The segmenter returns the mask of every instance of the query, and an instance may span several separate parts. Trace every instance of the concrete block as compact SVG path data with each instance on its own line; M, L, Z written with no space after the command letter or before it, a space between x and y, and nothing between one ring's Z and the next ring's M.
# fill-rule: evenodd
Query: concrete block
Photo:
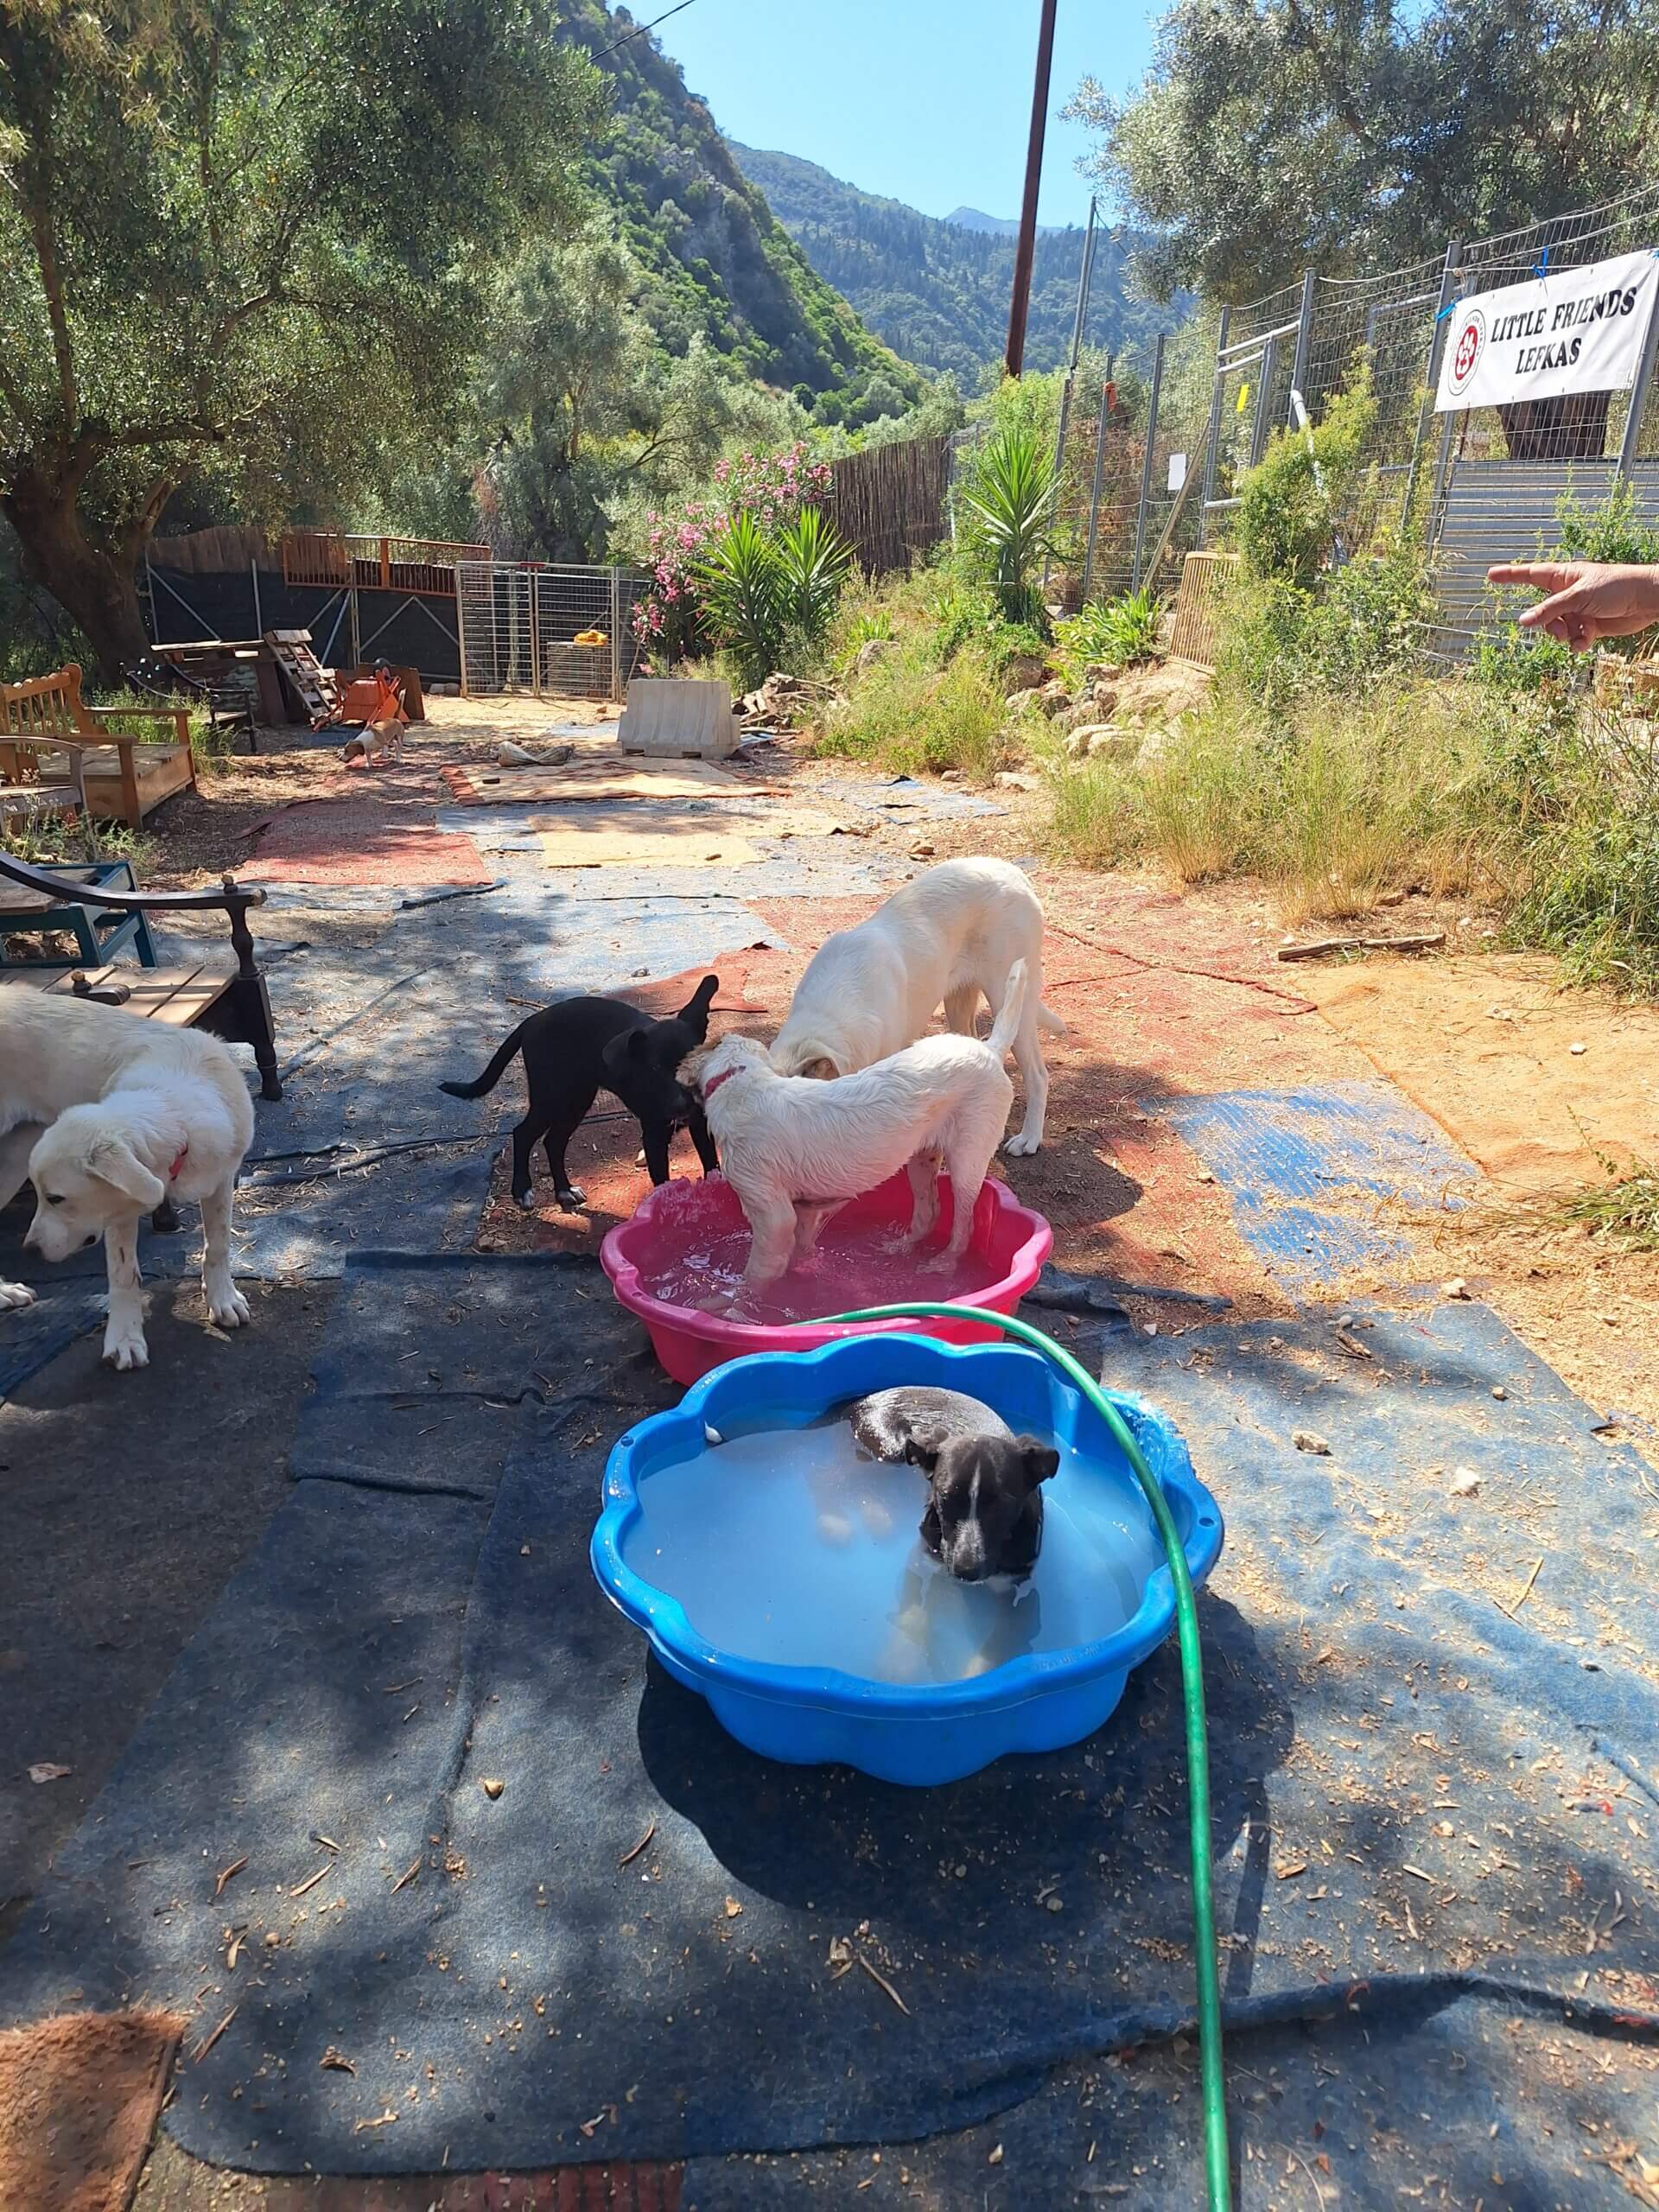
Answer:
M729 686L716 681L676 678L635 678L630 682L619 729L618 743L624 752L670 758L724 759L737 750L740 734Z

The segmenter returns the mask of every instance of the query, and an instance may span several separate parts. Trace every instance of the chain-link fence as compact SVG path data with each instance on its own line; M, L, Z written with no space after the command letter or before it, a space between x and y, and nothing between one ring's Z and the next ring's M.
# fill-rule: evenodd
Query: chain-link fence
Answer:
M1597 503L1622 480L1642 514L1659 512L1659 315L1656 315L1633 388L1437 415L1433 402L1452 309L1464 297L1640 250L1659 250L1659 182L1620 199L1491 238L1449 241L1444 251L1395 270L1363 277L1305 276L1254 302L1208 312L1160 343L1142 405L1119 416L1090 393L1067 436L1055 510L1064 554L1058 592L1071 603L1147 585L1169 592L1189 551L1227 545L1243 473L1262 459L1274 430L1316 425L1336 395L1366 373L1376 404L1363 457L1364 509L1349 539L1383 528L1412 534L1434 558L1443 650L1458 655L1479 621L1487 561L1529 553L1551 533L1564 488Z

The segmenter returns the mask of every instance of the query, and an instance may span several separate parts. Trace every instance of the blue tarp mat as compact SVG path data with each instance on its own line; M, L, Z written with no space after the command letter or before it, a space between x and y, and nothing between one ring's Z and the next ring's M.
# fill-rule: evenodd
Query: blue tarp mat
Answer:
M348 2171L527 2167L607 2156L711 2158L959 2131L1041 2097L1052 2069L1171 2031L1192 1993L1178 1667L1168 1646L1134 1676L1121 1710L1090 1743L925 1794L753 1759L659 1670L593 1585L585 1556L606 1448L626 1421L671 1395L590 1265L474 1261L352 1269L340 1339L320 1364L305 1451L339 1436L358 1483L385 1476L361 1438L378 1415L354 1388L348 1333L395 1327L444 1394L499 1397L446 1440L454 1466L491 1481L499 1423L512 1440L474 1573L462 1535L486 1501L352 1487L357 1583L336 1580L327 1545L272 1535L208 1624L0 1965L8 2014L149 1994L230 2022L167 2119L192 2152L232 2166ZM1651 2015L1659 1714L1651 1620L1626 1606L1653 1543L1643 1467L1483 1308L1354 1318L1372 1360L1351 1359L1327 1324L1217 1325L1156 1341L1085 1330L1109 1376L1170 1408L1229 1515L1229 1547L1204 1601L1226 2002L1241 2034L1361 2006L1399 2105L1455 2133L1466 2082L1403 2022L1455 2006L1602 2031ZM410 1657L391 1632L405 1611L456 1610L469 1579L460 1648ZM849 1938L904 1998L903 2014L870 1976L830 1965L833 1937ZM1555 2201L1569 2202L1577 2145L1540 2143ZM321 1860L312 1824L344 1847L316 1891L291 1894ZM254 1841L244 1901L211 1882ZM1478 1471L1478 1497L1449 1497L1451 1464ZM225 1928L246 1912L249 1943L230 1970ZM1328 1459L1294 1449L1295 1427L1319 1430ZM328 1478L300 1483L300 1501L349 1494ZM436 1701L445 1731L410 1737ZM372 1530L389 1529L378 1580ZM331 2044L357 2073L321 2066Z
M1312 1289L1353 1268L1388 1263L1408 1255L1410 1245L1386 1222L1382 1201L1427 1209L1454 1203L1478 1170L1452 1147L1439 1127L1386 1084L1356 1080L1310 1090L1250 1090L1145 1102L1144 1111L1173 1125L1230 1194L1239 1233L1292 1291Z

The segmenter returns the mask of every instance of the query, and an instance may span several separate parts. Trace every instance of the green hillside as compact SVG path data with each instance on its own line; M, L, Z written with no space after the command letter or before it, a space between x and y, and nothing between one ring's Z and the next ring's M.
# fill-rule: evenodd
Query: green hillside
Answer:
M588 162L590 182L617 215L622 236L649 281L639 305L668 352L678 354L698 333L742 370L767 384L791 390L822 418L856 425L884 414L898 414L919 397L925 381L875 337L775 219L762 191L741 173L707 106L687 91L680 67L643 35L603 54L633 26L626 10L608 10L601 0L556 0L565 35L591 54L613 87L617 125Z
M1001 359L1006 338L1014 257L1014 238L986 227L995 219L974 214L975 226L928 217L898 201L868 194L798 156L732 145L731 152L817 271L849 301L868 325L906 359L952 372L969 389L984 365ZM1148 353L1157 329L1181 321L1189 303L1184 296L1160 308L1130 296L1128 264L1138 240L1124 228L1098 233L1086 340L1136 359ZM1058 365L1069 352L1084 232L1076 227L1040 232L1036 245L1027 347L1027 365L1040 370Z

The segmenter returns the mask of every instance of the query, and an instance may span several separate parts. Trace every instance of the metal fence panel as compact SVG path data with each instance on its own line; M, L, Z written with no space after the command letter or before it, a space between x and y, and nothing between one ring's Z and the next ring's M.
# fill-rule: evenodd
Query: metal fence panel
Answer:
M1484 571L1497 563L1533 557L1541 544L1547 549L1557 539L1557 505L1569 492L1591 506L1604 502L1617 482L1617 467L1605 461L1579 463L1504 460L1466 462L1454 472L1446 495L1434 585L1441 614L1436 649L1448 658L1462 659L1491 616ZM1630 477L1638 517L1659 524L1659 460L1636 462Z
M635 570L570 564L462 562L457 564L457 596L463 690L473 696L523 690L538 696L610 700L623 696L640 658L632 619L650 578ZM595 632L603 642L577 643L578 639Z

